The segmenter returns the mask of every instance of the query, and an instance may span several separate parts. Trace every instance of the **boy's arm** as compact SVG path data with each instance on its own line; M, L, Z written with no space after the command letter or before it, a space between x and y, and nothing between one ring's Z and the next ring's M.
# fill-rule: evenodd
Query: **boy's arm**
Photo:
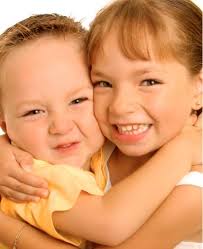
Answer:
M28 224L22 231L22 233L17 243L17 248L24 249L43 249L47 248L52 249L75 249L77 248L61 241L55 239L38 230L34 228ZM0 244L2 243L9 248L12 248L15 238L17 234L22 228L25 223L7 216L0 211ZM1 249L1 244L0 247Z
M182 241L189 237L193 234L195 234L201 231L202 210L201 189L193 186L177 186L160 207L144 225L130 238L123 243L119 245L114 247L100 246L95 246L94 249L133 249L171 249L173 248Z
M114 246L119 244L132 235L150 216L172 190L176 184L189 169L191 164L190 147L184 139L178 141L174 139L158 151L147 163L134 173L116 185L106 194L102 197L93 196L83 193L81 194L73 208L69 211L57 212L53 213L53 220L56 228L60 231L79 236L91 241L101 244ZM184 152L184 157L179 157L183 148ZM175 164L180 166L174 168ZM67 223L63 221L67 219Z

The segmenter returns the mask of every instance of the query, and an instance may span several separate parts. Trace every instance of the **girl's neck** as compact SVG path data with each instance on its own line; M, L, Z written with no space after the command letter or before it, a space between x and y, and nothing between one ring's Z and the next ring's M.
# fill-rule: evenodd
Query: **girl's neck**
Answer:
M111 181L112 185L113 185L120 181L131 174L141 166L147 161L149 160L149 158L153 155L146 155L138 157L134 157L128 156L124 154L117 148L115 148L110 158L108 163Z

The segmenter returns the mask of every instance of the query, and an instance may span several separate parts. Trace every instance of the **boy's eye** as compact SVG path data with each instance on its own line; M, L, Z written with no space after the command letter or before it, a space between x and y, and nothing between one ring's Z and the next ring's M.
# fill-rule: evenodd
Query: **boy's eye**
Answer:
M109 87L111 88L112 86L109 82L105 81L98 81L94 83L93 86L94 87L100 87L104 88Z
M70 104L72 105L76 105L81 103L89 99L86 97L82 97L80 98L74 99L73 102L72 100Z
M153 86L159 84L161 84L161 82L154 79L145 79L147 80L143 80L141 83L142 86Z
M22 116L30 116L37 115L43 113L44 113L44 111L39 109L34 109L36 110L32 110L27 112Z

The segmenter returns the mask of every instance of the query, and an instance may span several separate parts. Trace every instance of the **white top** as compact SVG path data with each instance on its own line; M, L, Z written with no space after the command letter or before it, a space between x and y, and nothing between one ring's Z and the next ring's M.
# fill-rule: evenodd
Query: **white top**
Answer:
M198 187L203 188L203 173L198 172L194 171L193 171L191 172L190 172L182 178L182 179L177 185L177 186L184 185L192 185ZM177 245L174 249L203 249L203 243L191 242L181 242L181 243Z
M194 171L192 171L190 172L182 178L182 179L177 185L177 186L184 185L192 185L194 186L203 188L203 173L198 172ZM115 146L109 143L110 144L107 143L106 147L105 145L105 151L104 151L106 163L107 177L107 184L105 189L105 193L106 192L110 189L112 185L110 180L110 176L108 168L108 161L115 147ZM203 249L203 243L191 242L185 242L183 241L174 248L175 249Z
M203 243L189 242L182 242L173 249L203 249Z

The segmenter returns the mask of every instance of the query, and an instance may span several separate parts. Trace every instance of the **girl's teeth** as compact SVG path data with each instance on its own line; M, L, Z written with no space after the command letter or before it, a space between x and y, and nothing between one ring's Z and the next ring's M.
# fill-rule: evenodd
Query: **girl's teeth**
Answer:
M119 133L129 135L136 135L141 133L145 131L149 128L149 124L137 124L133 125L119 126L117 126Z
M139 127L139 125L135 124L137 125L134 125L132 126L134 130L137 130Z
M129 131L133 130L132 129L132 126L126 126L126 130Z

